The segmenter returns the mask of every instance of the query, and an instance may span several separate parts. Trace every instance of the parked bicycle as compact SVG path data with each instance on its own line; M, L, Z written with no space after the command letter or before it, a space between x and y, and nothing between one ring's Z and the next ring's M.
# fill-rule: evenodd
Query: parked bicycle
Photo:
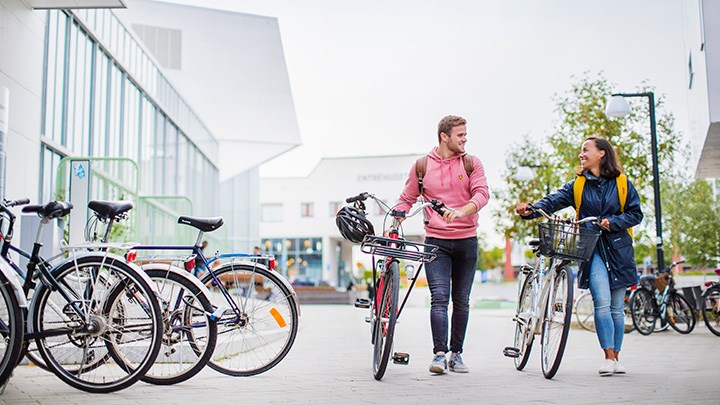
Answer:
M437 246L405 240L400 225L403 220L415 216L429 206L442 215L448 207L439 201L422 202L410 213L392 208L373 195L365 192L353 197L347 198L346 202L354 205L344 207L337 213L336 222L343 237L352 243L361 243L361 252L372 255L373 268L372 273L374 295L373 299L358 299L354 305L359 308L370 308L370 316L365 320L371 324L371 342L373 346L373 375L376 380L381 380L386 370L393 348L393 342L396 323L422 269L423 264L434 260ZM364 202L369 198L377 202L385 214L383 229L389 229L388 237L375 236L373 226L366 218L366 207ZM402 302L399 304L400 260L421 264L416 272L413 264L406 264L405 269L408 280L412 280ZM409 363L410 353L394 352L392 358L394 363L404 365ZM389 220L389 227L384 227Z
M9 207L26 204L28 200L0 202L0 214L7 225L0 254L3 262L11 268L13 279L18 274L26 274L20 291L16 291L21 309L21 315L25 342L34 341L45 365L63 381L76 388L95 393L113 392L130 386L145 374L159 353L162 330L162 321L159 304L152 281L137 267L126 262L123 258L108 252L88 252L85 247L63 246L64 254L47 261L39 255L43 232L50 221L66 216L72 208L71 203L54 201L44 205L31 205L23 207L23 212L38 214L41 219L36 240L30 254L11 245L15 218ZM30 257L26 272L22 272L9 255L11 249ZM15 368L16 362L2 365L8 368ZM23 300L31 297L26 307L22 307ZM4 375L8 370L0 370L0 375Z
M574 306L574 311L578 324L584 329L594 332L596 332L594 318L594 305L591 294L589 290L584 290L575 301ZM624 308L625 318L624 329L625 333L630 333L635 329L633 324L629 305L631 297L635 290L636 286L632 286L626 290L624 301Z
M705 324L711 332L717 336L720 336L720 281L715 281L713 282L708 282L705 284L707 288L702 295L701 311ZM720 277L720 269L715 269L715 273Z
M164 309L172 321L172 325L165 329L164 358L152 370L153 374L148 380L157 384L172 384L188 378L190 374L202 368L203 354L212 344L211 318L217 320L217 339L212 354L206 362L209 367L224 374L234 376L250 376L265 372L278 364L289 353L297 335L300 310L298 298L290 283L274 270L274 256L239 253L218 254L207 259L202 248L203 234L219 229L223 224L223 217L208 218L181 216L177 222L199 230L194 245L136 245L125 257L138 263L157 281L168 284L161 293L163 302L169 304ZM197 263L202 263L205 271L200 277L200 285L186 283L188 278L177 275L183 268L191 270ZM173 349L178 344L192 351L192 360L182 365L173 362L179 357ZM213 310L208 311L207 305L200 303L201 290L209 296ZM167 252L188 252L184 255L167 255ZM101 203L97 205L103 210L112 206ZM181 268L174 268L173 263L182 263ZM147 256L138 256L138 252L146 252ZM187 301L191 297L199 302ZM186 306L176 306L184 301ZM185 289L176 287L184 284ZM213 265L220 260L220 266Z
M644 335L650 335L656 327L656 321L664 319L673 329L682 334L688 334L693 330L697 321L696 311L682 295L675 288L675 281L671 269L685 261L681 260L672 263L663 270L657 277L647 279L652 281L654 286L653 290L642 288L637 289L632 298L630 304L633 322L638 332Z
M573 301L573 274L569 266L572 261L582 261L590 259L600 234L599 230L579 226L587 222L597 224L597 217L588 217L578 220L550 216L541 209L528 205L529 210L539 213L548 220L543 223L538 223L539 238L529 242L538 259L534 267L526 265L521 268L522 277L517 280L521 285L516 314L513 320L516 322L513 347L505 347L503 352L505 356L513 358L517 370L523 370L528 361L535 335L541 335L541 367L545 378L550 379L554 377L560 366L569 333Z

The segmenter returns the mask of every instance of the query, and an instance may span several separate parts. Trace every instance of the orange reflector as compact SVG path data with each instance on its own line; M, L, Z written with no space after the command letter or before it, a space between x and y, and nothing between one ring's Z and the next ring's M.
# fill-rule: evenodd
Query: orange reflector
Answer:
M282 316L276 308L271 308L270 313L274 318L280 327L282 328L286 326L286 322Z

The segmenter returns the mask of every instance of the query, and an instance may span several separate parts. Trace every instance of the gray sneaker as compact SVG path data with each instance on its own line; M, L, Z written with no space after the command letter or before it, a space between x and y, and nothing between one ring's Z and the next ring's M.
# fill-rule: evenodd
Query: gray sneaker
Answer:
M445 373L447 369L447 361L444 353L437 353L434 357L429 367L429 371L432 373L441 374Z
M468 373L469 369L463 362L460 353L451 353L449 360L449 369L454 372L461 373Z

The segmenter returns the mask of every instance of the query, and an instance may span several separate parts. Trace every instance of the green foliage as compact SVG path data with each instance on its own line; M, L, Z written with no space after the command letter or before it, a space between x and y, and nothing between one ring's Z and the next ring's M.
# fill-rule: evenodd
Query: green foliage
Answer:
M476 265L476 269L479 270L494 269L503 266L504 262L504 250L499 247L495 246L490 249L487 245L485 234L480 234L478 237L478 260Z
M647 97L627 98L634 112L625 118L611 119L605 115L606 102L617 89L600 74L593 78L587 75L576 82L568 92L554 97L559 118L551 134L541 141L534 141L526 136L521 143L511 147L507 159L507 166L504 173L507 189L496 191L495 196L501 207L496 213L499 226L509 238L520 239L535 234L534 221L525 221L515 214L514 205L520 202L535 202L545 194L545 184L550 185L551 191L574 179L579 162L579 150L583 141L592 135L607 138L616 149L625 172L638 190L646 216L653 208L652 168L650 134L649 104ZM663 174L673 168L673 158L677 153L680 137L674 132L674 118L664 110L664 97L656 95L655 99L659 165L662 179ZM526 182L515 178L518 168L527 165L537 165L535 181ZM643 226L636 227L635 234L648 235L644 228L648 223L647 218ZM652 87L644 85L636 93L653 91ZM651 225L654 230L654 221Z

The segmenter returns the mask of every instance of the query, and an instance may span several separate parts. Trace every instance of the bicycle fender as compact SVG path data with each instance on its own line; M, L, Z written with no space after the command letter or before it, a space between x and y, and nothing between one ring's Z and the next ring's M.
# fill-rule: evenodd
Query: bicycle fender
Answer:
M281 274L273 270L269 270L267 266L251 261L247 261L237 260L222 265L216 270L218 271L227 267L230 267L238 265L242 266L251 267L261 268L276 276L279 281L287 288L290 293L292 297L298 312L298 316L302 315L301 314L301 308L298 296L294 289L288 280Z
M9 280L10 286L14 293L17 298L19 305L23 308L27 308L28 304L21 285L20 285L17 274L11 266L4 259L0 259L0 270L5 276Z
M148 270L158 270L167 271L176 274L185 279L189 281L194 285L209 299L210 295L210 292L204 284L200 282L200 280L184 269L176 266L162 263L150 263L139 266L143 271Z
M128 266L137 273L139 277L147 283L151 289L151 291L157 295L159 292L156 285L144 271L137 265L135 263L129 262L123 257L109 252L85 252L77 253L71 252L70 257L52 267L51 272L59 268L67 263L71 263L78 259L88 256L100 257L104 259L104 261L109 262L118 261Z

